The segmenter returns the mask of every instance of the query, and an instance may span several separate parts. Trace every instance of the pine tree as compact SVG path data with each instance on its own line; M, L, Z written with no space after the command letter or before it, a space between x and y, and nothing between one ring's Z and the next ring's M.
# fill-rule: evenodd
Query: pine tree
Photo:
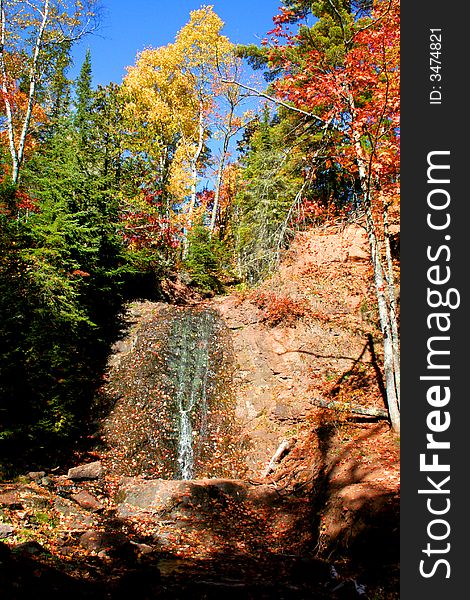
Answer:
M88 48L78 77L75 83L75 102L74 125L79 138L81 148L84 150L82 158L84 167L89 173L91 165L86 163L90 162L86 159L94 154L94 147L92 141L92 136L94 124L93 122L92 107L94 99L94 93L92 87L92 72L91 53Z

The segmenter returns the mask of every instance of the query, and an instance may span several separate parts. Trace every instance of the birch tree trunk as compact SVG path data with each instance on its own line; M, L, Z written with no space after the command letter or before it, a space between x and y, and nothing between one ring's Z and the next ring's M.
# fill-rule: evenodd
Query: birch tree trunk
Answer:
M395 369L394 348L391 322L392 322L391 309L387 292L388 288L385 278L383 265L369 199L365 202L366 222L366 227L369 243L373 268L375 288L378 306L380 324L383 337L384 365L385 386L387 398L387 403L392 427L396 432L400 432L400 422L399 399L397 387L397 379Z
M189 224L192 225L192 216L196 203L198 175L197 177L198 164L204 145L204 137L205 133L204 120L204 113L202 103L200 103L198 121L198 144L195 152L190 161L191 181L191 193L190 202L188 210Z
M13 115L12 108L9 97L8 82L8 76L6 68L5 57L6 31L6 18L4 0L0 0L1 37L0 40L0 75L2 79L2 92L5 105L7 129L8 135L10 155L12 160L12 173L16 173L19 171L15 135L13 124Z
M372 208L372 189L371 164L363 149L359 133L352 128L351 135L355 150L365 211L366 227L370 250L381 331L383 336L384 366L384 372L387 406L392 427L396 432L400 432L399 392L398 387L400 379L399 372L399 362L395 353L394 330L398 336L396 321L395 302L392 265L390 261L388 273L384 266L378 235ZM355 103L351 93L347 90L348 101L353 122L356 116ZM381 214L384 219L382 233L385 240L387 240L387 215L386 211Z
M204 137L205 133L204 120L204 114L202 102L201 101L199 106L198 127L198 138L197 147L193 156L190 157L191 192L188 210L188 226L184 228L183 235L183 246L182 255L183 259L187 258L189 247L187 236L188 228L191 229L193 224L193 213L196 205L198 176L198 164L204 145Z
M24 155L26 139L30 126L34 102L37 83L39 58L45 30L49 19L50 0L44 0L43 8L40 13L41 17L37 34L35 41L31 64L29 71L29 88L27 98L26 110L21 127L18 143L16 143L11 103L8 98L8 74L6 69L5 56L6 28L6 18L4 6L4 0L0 0L1 26L0 67L2 81L2 89L5 99L9 145L12 162L12 184L17 185L19 178L20 170L24 160Z
M390 244L390 234L388 220L388 207L384 206L383 214L384 230L384 238L386 261L387 265L386 276L390 309L390 315L393 351L394 369L396 385L398 405L400 408L400 346L398 326L398 317L395 282L394 278L392 254Z
M95 16L92 9L95 0L82 0L78 3L66 2L54 3L54 0L39 0L35 2L28 0L16 3L0 0L0 86L5 106L5 121L12 167L11 178L13 184L17 186L25 157L25 151L36 99L38 83L44 75L41 60L46 43L49 47L66 42L76 41L94 29L91 23ZM12 98L12 93L17 93L18 80L25 78L27 87L24 115L16 111ZM12 55L24 62L21 72L9 72L7 56ZM7 48L7 43L11 44L12 48Z
M27 104L27 108L19 140L18 153L17 169L13 171L13 183L17 184L19 176L19 171L23 163L26 138L29 130L35 96L38 74L38 64L40 52L45 30L49 17L49 0L44 0L44 5L42 14L42 18L39 29L34 48L33 58L29 76L29 88Z

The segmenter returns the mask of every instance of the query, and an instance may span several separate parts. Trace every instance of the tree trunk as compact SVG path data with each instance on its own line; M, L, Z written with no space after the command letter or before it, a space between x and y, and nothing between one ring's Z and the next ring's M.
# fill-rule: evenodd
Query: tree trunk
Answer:
M40 52L46 26L49 19L49 12L50 0L44 0L43 12L41 14L41 20L35 43L29 77L29 87L26 110L17 147L16 148L11 106L9 101L6 97L5 101L7 116L7 124L9 139L10 152L12 160L12 181L15 186L18 183L20 170L23 163L26 139L29 130L35 98L36 88L38 73L38 64ZM0 1L1 22L1 35L0 66L2 81L2 91L7 95L7 74L5 62L4 51L6 36L6 26L4 6L3 0Z
M199 109L198 132L198 144L195 153L190 162L191 176L192 180L190 204L188 209L189 223L190 227L192 224L192 215L196 204L197 188L198 177L197 176L198 163L203 150L205 129L204 126L204 113L202 104L200 104Z
M330 401L318 399L313 399L312 402L320 407L335 410L347 411L355 414L372 417L376 419L388 419L389 415L388 411L384 409L373 407L366 407L358 405L352 405L335 401Z
M199 109L198 132L198 144L194 155L190 160L191 180L192 178L190 202L188 209L188 227L184 229L183 240L183 258L186 258L189 248L187 237L187 231L192 228L193 222L193 213L196 205L197 193L197 184L198 180L197 173L198 164L204 145L204 136L205 132L204 123L204 115L202 103L200 103Z
M392 336L394 368L397 394L398 405L400 408L400 347L398 327L398 315L393 267L393 263L390 242L390 236L388 220L388 210L385 205L383 213L385 244L386 261L387 263L386 276L390 308L390 319Z
M384 363L384 375L388 409L392 428L398 433L400 429L400 422L399 399L397 388L397 383L399 376L395 371L396 366L392 328L393 315L391 313L392 309L389 296L389 287L385 278L385 273L372 211L371 198L371 181L369 164L365 157L359 136L353 131L353 138L357 159L359 175L365 210L366 222L366 229L370 248L376 294L378 306L380 325L383 337ZM353 110L354 104L351 97L351 107Z
M279 446L265 469L264 470L261 475L263 477L267 477L268 474L274 470L275 466L294 446L296 441L294 437L288 440L284 439Z
M223 171L225 165L225 161L226 157L230 138L230 134L226 133L224 137L224 141L223 145L222 154L220 160L217 174L216 185L214 193L214 202L212 210L210 226L209 230L210 236L214 233L217 217L220 201L220 194L222 181Z
M388 301L387 287L384 275L384 271L370 205L370 201L367 199L365 208L366 212L366 226L369 242L373 267L374 278L381 330L383 335L384 363L385 386L386 390L388 408L392 427L396 432L400 432L400 416L395 373L394 351L392 333L390 304Z
M0 44L0 67L2 82L2 90L5 106L7 127L10 153L12 161L12 178L15 182L14 174L17 174L19 170L15 136L13 124L13 116L11 104L9 99L8 86L8 77L6 68L5 57L6 29L6 18L4 4L4 0L0 0L1 35Z

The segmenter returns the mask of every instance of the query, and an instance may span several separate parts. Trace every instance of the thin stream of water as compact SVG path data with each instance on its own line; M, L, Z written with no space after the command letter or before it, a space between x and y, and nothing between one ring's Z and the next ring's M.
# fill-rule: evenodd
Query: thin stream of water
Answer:
M180 315L179 319L175 320L171 331L169 343L173 349L173 359L170 367L175 375L175 396L178 424L178 452L177 461L179 469L179 477L184 480L190 480L194 474L194 420L198 414L199 429L198 433L200 442L206 433L208 412L207 399L207 384L209 368L209 343L214 331L214 316L207 312L196 312L188 311Z

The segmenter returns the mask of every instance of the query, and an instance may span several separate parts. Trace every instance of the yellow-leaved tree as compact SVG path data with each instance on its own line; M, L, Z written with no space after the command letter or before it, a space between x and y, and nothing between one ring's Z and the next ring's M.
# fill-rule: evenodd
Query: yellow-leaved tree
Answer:
M189 21L178 33L174 42L164 47L146 49L138 55L135 66L129 67L122 88L126 103L125 113L130 140L129 149L137 156L144 157L148 164L148 177L159 184L163 201L168 210L172 208L182 216L181 226L185 233L192 226L197 197L197 186L207 161L206 143L210 134L209 130L215 109L222 77L226 75L227 66L234 63L234 47L221 32L224 24L214 11L212 6L206 6L191 12Z

